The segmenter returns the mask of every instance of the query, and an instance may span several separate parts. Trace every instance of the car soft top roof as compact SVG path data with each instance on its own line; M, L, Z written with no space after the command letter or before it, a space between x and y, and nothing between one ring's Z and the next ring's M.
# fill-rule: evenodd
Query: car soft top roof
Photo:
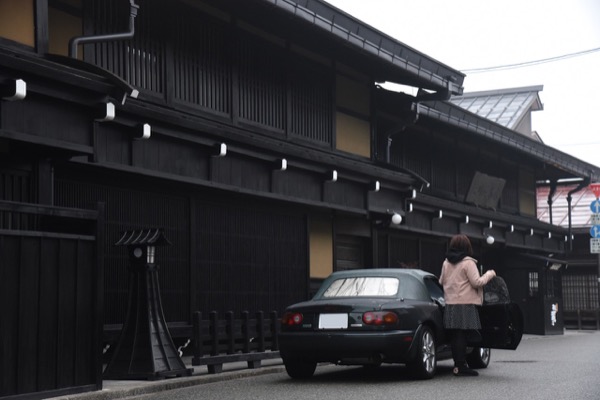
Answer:
M373 268L369 269L358 269L333 272L323 283L315 295L313 299L323 299L322 294L332 281L339 279L358 277L397 277L400 281L399 293L401 298L420 300L429 300L429 295L425 287L422 283L423 278L429 276L437 279L434 274L418 269L382 268Z
M396 276L400 277L405 276L409 276L417 278L421 278L425 276L435 276L435 275L423 270L419 269L393 268L366 268L364 269L356 269L340 271L337 271L331 274L331 277L363 276Z

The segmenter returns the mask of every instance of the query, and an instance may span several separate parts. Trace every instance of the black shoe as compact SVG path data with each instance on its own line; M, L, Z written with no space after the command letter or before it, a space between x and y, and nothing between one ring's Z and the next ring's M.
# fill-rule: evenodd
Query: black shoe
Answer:
M454 376L478 376L479 374L478 372L465 366L461 366L463 367L454 367L453 372Z

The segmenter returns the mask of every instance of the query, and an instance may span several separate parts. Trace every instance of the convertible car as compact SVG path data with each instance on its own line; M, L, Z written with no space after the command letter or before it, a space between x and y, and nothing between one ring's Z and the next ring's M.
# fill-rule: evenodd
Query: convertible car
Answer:
M326 279L312 300L289 306L282 317L281 332L279 336L280 353L289 376L293 378L309 378L315 373L317 363L328 362L343 365L379 366L383 363L399 363L406 364L408 371L418 378L427 379L435 375L438 359L451 358L451 351L443 326L444 299L443 290L435 275L416 269L384 269L355 270L335 272ZM516 349L522 337L523 317L520 308L514 303L503 302L480 307L481 330L468 335L469 354L467 361L471 368L486 368L491 356L490 348L507 349Z

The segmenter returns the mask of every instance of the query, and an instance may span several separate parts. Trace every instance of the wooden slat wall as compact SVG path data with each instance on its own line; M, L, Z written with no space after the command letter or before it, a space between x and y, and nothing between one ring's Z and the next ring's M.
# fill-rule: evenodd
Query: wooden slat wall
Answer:
M284 46L247 30L236 27L235 22L212 16L186 5L173 4L171 9L161 2L139 0L140 10L136 20L135 39L127 41L105 42L93 45L86 55L90 61L118 75L141 91L142 99L198 114L209 113L227 118L234 123L258 128L261 133L280 137L293 136L320 146L331 147L333 143L333 73L331 67L301 59ZM98 33L117 32L126 28L124 17L129 13L115 0L95 0L91 14Z
M239 36L239 42L237 66L239 71L239 117L243 120L259 124L282 133L286 128L286 86L285 74L286 66L282 57L274 57L278 52L281 56L283 50L267 42L248 34Z
M96 384L96 367L97 343L93 342L93 332L97 329L94 300L97 271L95 263L96 249L95 239L56 234L35 232L18 232L0 231L0 302L11 307L4 307L0 332L1 353L0 364L0 397L92 385Z
M105 324L121 324L125 319L128 289L128 257L124 248L114 246L124 230L152 227L163 228L166 236L172 245L157 248L157 262L161 269L159 275L165 317L169 321L189 321L191 313L190 307L189 232L189 202L183 197L168 193L171 189L164 189L164 194L160 191L136 190L136 184L132 180L130 188L111 185L97 176L98 181L57 168L55 191L55 201L57 205L82 208L89 208L99 201L106 202L106 236L104 249L105 259ZM127 185L127 181L122 181L122 185ZM115 177L114 182L121 181Z
M177 14L177 39L174 45L174 82L175 100L191 106L227 115L231 113L231 64L228 60L228 52L229 44L226 33L226 25L222 22L206 16L190 9L188 13Z
M295 216L259 208L248 208L238 205L217 204L197 202L195 223L197 258L197 264L193 266L197 271L196 291L198 311L205 313L215 310L240 312L245 311L276 311L281 314L284 307L295 302L306 299L308 291L307 242L306 222L302 216Z

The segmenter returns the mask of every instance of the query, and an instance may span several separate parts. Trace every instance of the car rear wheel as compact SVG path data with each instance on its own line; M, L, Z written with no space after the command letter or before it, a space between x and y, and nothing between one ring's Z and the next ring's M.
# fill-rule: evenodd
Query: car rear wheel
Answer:
M420 379L431 379L435 374L437 366L436 349L435 338L430 328L426 326L423 326L419 334L415 339L416 340L415 344L417 347L417 353L414 359L409 363L407 365L414 376Z
M490 348L473 348L472 352L467 356L467 362L470 368L477 369L481 369L486 368L489 364L491 357L491 352Z
M316 369L316 362L312 362L296 359L283 359L286 371L291 378L298 379L306 379L312 377Z

